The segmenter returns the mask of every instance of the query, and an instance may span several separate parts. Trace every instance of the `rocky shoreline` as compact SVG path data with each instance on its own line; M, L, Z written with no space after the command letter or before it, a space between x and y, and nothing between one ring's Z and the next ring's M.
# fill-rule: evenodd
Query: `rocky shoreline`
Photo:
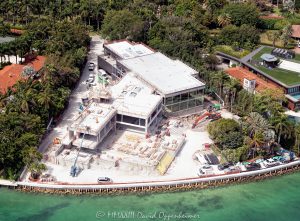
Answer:
M94 189L92 184L86 188L79 188L75 186L72 188L65 188L62 186L58 188L40 187L20 184L14 187L9 187L9 188L24 192L41 193L48 194L71 195L81 195L85 194L100 195L112 195L135 194L144 194L166 192L170 192L187 191L194 190L220 187L235 184L247 183L251 182L255 182L278 176L284 175L296 172L300 170L300 164L296 164L291 166L283 168L276 169L266 172L265 171L254 175L249 175L241 176L239 173L239 176L233 176L229 178L221 178L213 180L196 182L191 180L187 180L183 183L178 183L177 184L175 180L172 184L148 185L144 184L130 187L107 187L99 188L99 185L95 185Z

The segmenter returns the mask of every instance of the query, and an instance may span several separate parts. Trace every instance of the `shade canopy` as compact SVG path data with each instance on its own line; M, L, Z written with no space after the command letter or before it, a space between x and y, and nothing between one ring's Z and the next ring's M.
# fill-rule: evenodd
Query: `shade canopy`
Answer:
M262 56L261 54L261 59L262 59L267 62L274 62L278 60L277 57L274 56L270 54L263 54Z

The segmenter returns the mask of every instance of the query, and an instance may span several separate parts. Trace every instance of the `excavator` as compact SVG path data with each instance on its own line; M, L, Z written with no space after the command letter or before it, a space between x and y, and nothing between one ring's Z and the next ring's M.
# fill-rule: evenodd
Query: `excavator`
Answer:
M203 120L209 119L213 120L217 120L221 118L221 114L216 112L215 111L212 107L209 107L207 111L205 113L198 117L196 119L192 126L192 128L194 128Z

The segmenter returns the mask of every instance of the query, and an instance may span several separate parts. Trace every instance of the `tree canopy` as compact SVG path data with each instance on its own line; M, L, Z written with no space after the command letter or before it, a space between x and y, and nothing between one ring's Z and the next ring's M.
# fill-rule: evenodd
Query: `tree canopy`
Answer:
M233 3L225 6L224 5L223 12L229 15L231 19L231 23L237 26L241 26L241 25L245 24L253 26L256 26L259 20L259 11L256 5L248 3L243 3L237 4Z

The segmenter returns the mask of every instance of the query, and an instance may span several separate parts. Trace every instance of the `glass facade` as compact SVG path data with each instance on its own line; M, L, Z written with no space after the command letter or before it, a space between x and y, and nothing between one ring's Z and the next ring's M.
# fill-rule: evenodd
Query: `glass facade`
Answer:
M192 92L182 93L182 94L169 97L167 97L164 99L165 109L170 112L175 112L192 108L203 105L204 98L203 95L203 89L198 89L200 90L190 91Z
M299 87L292 87L294 88L289 88L288 90L288 94L293 94L291 93L299 92Z

